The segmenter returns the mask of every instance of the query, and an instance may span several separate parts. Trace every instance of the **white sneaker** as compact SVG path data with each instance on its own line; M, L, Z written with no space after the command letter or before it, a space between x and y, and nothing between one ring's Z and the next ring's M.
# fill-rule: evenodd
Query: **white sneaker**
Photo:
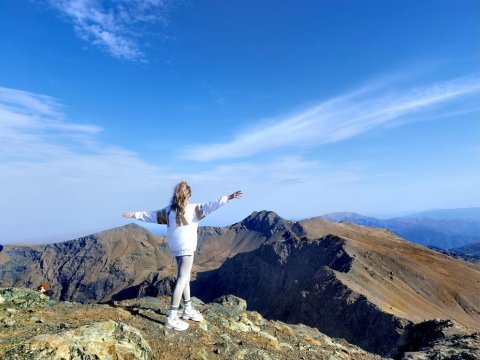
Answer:
M179 319L176 315L173 319L169 318L168 317L165 325L167 329L173 329L179 331L183 331L187 329L188 329L189 325L188 323Z
M188 309L190 310L184 309L184 311L182 317L182 319L186 320L190 320L189 319L194 321L199 322L203 321L204 319L203 315L198 311L193 308Z

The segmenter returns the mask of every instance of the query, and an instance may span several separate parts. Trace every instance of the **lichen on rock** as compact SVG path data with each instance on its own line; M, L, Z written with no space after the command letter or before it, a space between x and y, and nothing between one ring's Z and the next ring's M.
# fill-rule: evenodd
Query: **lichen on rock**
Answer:
M128 325L112 321L107 321L93 324L59 334L44 334L36 336L28 341L9 351L5 356L4 360L15 359L58 360L69 359L67 360L88 359L106 359L129 360L131 359L146 360L150 358L152 354L151 349L149 345L138 330Z

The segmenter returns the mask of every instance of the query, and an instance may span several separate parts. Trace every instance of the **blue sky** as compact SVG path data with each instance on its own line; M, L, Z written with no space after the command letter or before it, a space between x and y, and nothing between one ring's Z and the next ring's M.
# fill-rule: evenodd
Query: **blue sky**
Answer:
M375 216L389 216L431 209L480 206L480 23L480 2L476 1L253 1L16 0L0 2L0 222L0 243L66 240L127 223L120 215L125 210L159 209L167 204L174 184L184 178L193 186L193 201L202 202L242 188L245 198L211 215L204 224L225 225L239 221L255 210L270 209L289 219L301 219L335 211L352 211Z

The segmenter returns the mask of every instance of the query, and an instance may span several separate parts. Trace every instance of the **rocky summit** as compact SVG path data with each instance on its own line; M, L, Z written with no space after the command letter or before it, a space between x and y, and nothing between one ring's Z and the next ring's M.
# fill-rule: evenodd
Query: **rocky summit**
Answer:
M194 297L194 305L205 316L205 321L198 323L191 322L188 330L181 332L166 329L164 325L169 298L165 297L148 297L105 304L83 304L71 302L54 301L36 291L18 288L0 288L0 358L4 360L72 360L115 359L119 360L176 359L243 359L247 360L300 359L322 359L329 360L352 359L365 360L382 358L377 355L371 354L340 339L331 338L313 328L303 325L291 325L278 321L265 320L259 313L246 311L247 303L236 296L224 296L207 305Z

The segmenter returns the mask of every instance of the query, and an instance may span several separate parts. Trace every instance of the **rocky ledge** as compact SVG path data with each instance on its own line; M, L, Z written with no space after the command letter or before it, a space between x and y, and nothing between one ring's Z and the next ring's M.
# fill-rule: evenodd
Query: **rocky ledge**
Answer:
M169 297L148 297L105 304L82 304L70 302L57 302L35 291L17 288L0 288L0 358L5 360L22 359L48 360L65 359L118 359L257 359L366 359L382 359L342 340L331 338L310 327L303 325L292 325L264 319L259 313L247 311L247 304L243 299L229 295L217 299L212 303L206 304L194 298L195 307L201 311L206 320L201 323L190 323L190 328L183 333L166 329L164 325Z

